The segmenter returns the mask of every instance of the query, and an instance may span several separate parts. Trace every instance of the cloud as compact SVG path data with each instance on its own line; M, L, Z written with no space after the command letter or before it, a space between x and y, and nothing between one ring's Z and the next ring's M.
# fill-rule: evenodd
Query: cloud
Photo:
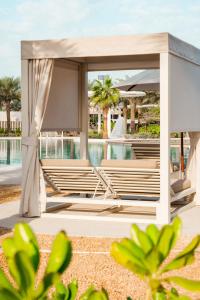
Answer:
M199 0L188 1L184 0L170 0L166 1L154 0L139 0L117 0L113 1L105 0L98 1L92 0L14 0L5 2L0 8L0 33L1 37L0 52L1 57L0 64L0 75L11 74L19 75L20 71L20 40L37 39L44 39L63 38L75 36L115 35L148 33L157 32L169 32L199 47L200 47L200 20L199 16L200 10L200 5Z
M20 0L11 4L6 3L4 8L0 8L0 16L1 20L0 25L0 33L1 37L0 52L1 56L0 65L0 76L5 75L10 75L14 74L19 75L20 71L20 41L23 40L57 38L62 38L78 34L80 25L91 13L87 0Z

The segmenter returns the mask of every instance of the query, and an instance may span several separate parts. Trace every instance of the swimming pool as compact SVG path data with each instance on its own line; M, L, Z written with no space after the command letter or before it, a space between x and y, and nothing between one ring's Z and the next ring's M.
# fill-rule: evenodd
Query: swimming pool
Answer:
M45 158L68 159L80 159L80 146L79 142L72 139L52 138L48 138L40 140L40 145L39 150L40 154L40 158L44 159ZM132 150L130 145L120 144L106 144L97 140L95 141L89 142L89 158L91 162L94 166L98 166L103 158L112 159L132 159ZM21 149L21 139L6 139L0 139L0 166L11 165L20 165L22 160ZM178 163L180 155L178 147L171 147L171 160ZM186 147L185 152L185 162L187 159L190 148Z

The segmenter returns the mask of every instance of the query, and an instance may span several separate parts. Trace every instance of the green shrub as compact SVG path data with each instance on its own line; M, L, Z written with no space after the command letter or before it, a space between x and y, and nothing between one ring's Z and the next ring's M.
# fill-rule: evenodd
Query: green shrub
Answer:
M143 126L139 128L139 134L143 133L148 134L151 138L151 136L154 137L159 137L160 135L160 125L156 124L150 124L145 127Z
M3 249L8 265L9 272L14 282L14 284L9 281L2 269L0 269L0 299L5 300L46 300L50 299L55 300L72 300L76 299L78 288L77 280L73 280L67 287L61 281L61 276L68 266L72 256L72 248L71 243L64 231L57 234L52 245L51 251L43 277L36 287L36 279L40 261L40 253L36 237L28 224L19 223L15 225L13 237L9 237L4 240L2 244ZM98 292L94 287L90 287L82 297L81 300L108 300L107 293L103 290ZM49 296L49 289L54 287L55 291L52 296Z
M21 129L20 128L16 128L15 133L16 136L21 136Z
M189 297L179 294L175 287L172 285L177 285L187 290L200 292L200 281L191 280L181 277L168 274L168 271L177 270L193 263L195 258L195 251L200 243L200 236L198 235L174 258L171 260L166 262L167 259L176 242L180 235L181 227L181 221L177 216L171 225L166 225L159 229L154 225L149 225L145 231L140 230L138 226L134 224L131 229L131 239L125 238L118 242L113 242L111 249L111 254L117 262L138 276L148 284L149 288L146 295L146 300L174 300L178 299L183 300L191 299ZM167 284L172 288L167 289Z
M103 135L102 132L98 133L98 131L93 130L89 130L88 135L89 138L95 138L93 139L97 138L95 139L101 139Z
M138 276L148 284L149 288L146 294L146 300L192 300L188 296L180 295L174 285L193 292L200 292L200 281L187 279L180 276L171 275L170 271L177 270L193 263L195 259L195 252L200 243L200 235L198 235L179 253L171 260L168 258L180 235L181 227L181 222L178 217L174 219L171 225L165 225L160 229L154 225L149 225L144 232L135 223L131 228L131 238L125 238L118 242L113 243L111 249L111 254L117 262ZM7 262L9 272L12 278L12 283L0 268L0 299L5 300L73 300L77 299L78 287L78 282L74 280L66 286L62 282L62 275L69 265L72 255L72 248L71 243L64 231L59 232L56 236L53 242L51 252L41 281L36 286L36 280L40 262L40 253L37 240L29 225L21 223L15 225L13 237L9 237L4 240L2 244L3 249ZM79 300L109 300L107 291L102 288L99 292L94 286L90 286L80 297ZM48 291L53 287L53 293ZM126 300L132 300L129 296Z
M5 137L9 136L13 137L17 136L21 136L21 130L22 129L18 128L15 130L11 130L9 134L8 133L6 129L0 128L0 136Z

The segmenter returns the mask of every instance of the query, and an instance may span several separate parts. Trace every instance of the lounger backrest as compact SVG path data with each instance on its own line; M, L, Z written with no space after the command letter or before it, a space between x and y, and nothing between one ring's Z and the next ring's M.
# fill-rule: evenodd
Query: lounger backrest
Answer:
M157 160L154 160L122 160L121 161L115 160L103 160L100 168L98 168L101 173L105 178L111 188L116 194L121 195L133 195L153 197L158 197L160 193L160 171Z
M137 159L153 159L157 158L160 159L160 144L132 144L132 148L134 152L136 160Z
M99 181L99 178L88 160L69 160L55 159L57 160L51 159L41 160L41 165L46 179L56 190L63 191L71 193L93 193L98 186L97 193L103 193L105 189Z

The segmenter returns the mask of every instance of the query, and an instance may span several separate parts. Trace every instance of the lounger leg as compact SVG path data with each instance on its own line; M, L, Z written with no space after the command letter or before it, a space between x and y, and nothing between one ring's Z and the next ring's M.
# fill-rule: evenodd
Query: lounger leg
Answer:
M95 191L93 195L93 200L95 198L96 194L97 191L100 183L100 180L99 180L96 186Z

